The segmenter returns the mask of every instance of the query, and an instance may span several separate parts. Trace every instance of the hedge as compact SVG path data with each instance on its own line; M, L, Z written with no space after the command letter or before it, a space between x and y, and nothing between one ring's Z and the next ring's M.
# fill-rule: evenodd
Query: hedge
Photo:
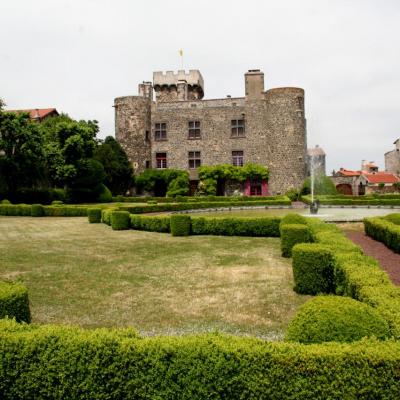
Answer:
M172 236L186 236L190 235L191 231L191 217L187 215L172 215L170 218L170 228Z
M112 211L111 214L110 218L111 226L113 230L126 230L130 228L130 216L128 212L124 211Z
M382 218L387 221L391 222L396 225L400 225L400 213L395 213L387 215L386 216Z
M249 218L243 217L232 217L228 218L222 217L217 217L213 218L209 217L192 217L192 234L197 235L215 235L238 236L267 237L279 237L279 226L281 219L277 217Z
M288 214L282 217L281 219L280 226L282 226L286 224L303 224L303 225L308 223L308 219L305 217L299 214L295 213L288 213Z
M37 213L39 209L43 210L44 216L54 216L58 217L65 216L87 216L87 211L88 207L80 206L70 206L54 205L50 206L34 205L19 204L17 205L0 205L0 215L7 216L32 216L32 207L35 206L35 213Z
M285 205L289 199L287 196L280 195L278 196L212 196L176 196L175 198L167 197L154 197L148 196L136 197L132 197L116 196L112 198L113 202L145 203L152 201L158 203L179 203L186 202L195 203L228 202L242 203L245 202L258 202L262 201L271 202L283 202Z
M334 262L333 254L330 248L324 245L313 243L304 243L293 246L292 253L293 258L292 262L294 279L295 285L294 289L297 293L314 295L321 293L331 293L334 289L334 282L333 280L334 274L333 270Z
M319 343L332 341L339 342L351 342L359 340L365 337L375 337L381 340L388 338L390 335L389 327L387 321L379 314L377 310L368 305L347 297L337 296L317 296L303 305L298 311L294 319L290 321L286 333L286 340L308 344L313 343Z
M317 196L316 198L321 205L335 205L340 206L344 205L355 206L359 205L372 206L400 206L400 195L396 195L390 196L386 195L378 196L350 196L340 195L338 196ZM311 196L307 195L308 196L302 196L301 200L307 204L311 204Z
M5 317L14 318L19 322L25 322L29 323L31 319L29 304L28 293L27 289L22 283L16 282L0 282L0 319Z
M364 222L365 233L369 236L376 240L384 243L388 247L395 251L395 252L400 253L400 226L386 219L382 218L365 218L363 222Z
M332 343L306 346L294 343L271 343L259 339L212 334L194 336L138 338L132 330L86 330L73 327L19 325L12 321L2 320L0 324L0 397L5 400L26 398L43 399L56 398L85 399L161 399L165 400L242 399L287 399L298 400L321 399L397 399L400 391L399 367L400 363L400 343L388 340L382 342L370 339L350 344Z
M156 212L177 211L181 211L212 208L212 209L219 208L224 208L254 206L272 206L291 205L290 201L254 201L246 203L247 202L236 202L232 201L228 202L223 202L185 202L177 203L155 204L137 205L125 206L123 205L119 207L120 210L127 211L133 214L138 214Z
M154 232L170 232L170 216L148 216L136 215L130 214L130 225L132 229L139 230Z
M117 211L117 209L115 208L104 208L106 209L102 209L101 214L101 219L102 223L104 223L110 226L111 224L111 214L113 211Z
M42 205L38 204L33 204L31 207L31 216L34 217L40 217L44 216L44 209Z
M101 211L103 211L99 208L88 208L87 211L88 219L89 223L100 223L101 221Z
M311 237L310 230L307 225L303 224L286 224L282 225L282 221L280 225L281 247L282 257L292 257L292 250L293 246L299 243L306 243L311 241Z

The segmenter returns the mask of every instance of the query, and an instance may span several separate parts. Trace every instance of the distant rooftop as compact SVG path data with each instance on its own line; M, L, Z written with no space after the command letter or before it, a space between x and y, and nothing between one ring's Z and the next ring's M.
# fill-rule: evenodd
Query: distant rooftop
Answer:
M30 109L10 110L5 110L6 112L21 113L29 113L30 118L33 120L42 120L47 117L55 115L59 115L59 114L56 109L57 108L47 108L43 109Z

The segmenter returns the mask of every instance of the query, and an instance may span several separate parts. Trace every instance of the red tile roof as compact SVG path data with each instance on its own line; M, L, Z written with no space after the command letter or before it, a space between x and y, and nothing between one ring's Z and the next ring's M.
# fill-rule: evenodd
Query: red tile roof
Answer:
M379 172L375 173L363 173L363 176L367 179L369 183L393 183L400 182L399 178L393 174L384 172Z
M42 119L52 114L58 115L56 108L47 108L45 109L31 109L11 110L5 110L8 112L20 113L24 112L29 113L31 119Z
M348 170L343 168L340 168L340 169L337 173L341 174L343 176L359 176L361 175L361 171Z

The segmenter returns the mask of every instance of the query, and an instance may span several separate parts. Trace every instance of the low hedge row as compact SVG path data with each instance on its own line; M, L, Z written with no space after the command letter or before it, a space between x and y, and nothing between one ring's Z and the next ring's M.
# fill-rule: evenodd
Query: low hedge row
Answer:
M22 283L16 282L0 282L0 319L5 317L14 318L19 322L25 322L29 323L31 319L29 304L28 293L27 289Z
M395 252L400 253L400 226L394 223L382 218L364 218L364 225L365 233L369 236L376 240L384 243L388 247L394 250Z
M268 201L252 201L251 203L241 202L205 202L191 203L187 202L181 203L153 204L124 206L124 205L119 207L120 210L127 211L133 214L138 214L156 212L179 211L193 210L197 209L218 208L243 207L250 206L290 206L291 204L290 200L286 201L276 200Z
M137 197L131 197L117 196L113 197L112 202L144 203L151 201L158 203L196 203L225 202L236 202L234 203L269 201L267 202L276 201L281 201L286 203L290 199L286 196L279 195L281 196L234 196L230 197L226 196L178 196L174 198L168 197L153 197L149 196Z
M368 197L358 196L340 197L318 196L317 199L321 205L337 205L339 206L344 205L355 206L359 205L372 206L400 206L400 197L399 195L396 197L389 197L391 198L383 197ZM301 197L301 201L307 204L311 204L311 196L307 195Z
M170 232L170 216L147 216L130 214L130 225L132 229L139 230L154 232Z
M17 205L8 205L0 204L0 215L5 216L71 216L69 217L78 216L87 216L87 211L88 207L80 206L62 206L56 205L52 206L34 205L19 204Z
M88 208L87 211L88 219L89 223L100 223L101 221L101 211L103 211L99 208Z
M392 214L386 215L383 219L393 223L396 225L400 225L400 213L394 213Z
M287 399L298 400L321 399L397 399L400 392L399 368L400 364L400 342L390 341L365 340L349 344L332 343L306 346L295 343L273 343L253 338L210 334L194 336L138 338L133 330L113 329L84 330L75 327L19 325L12 321L2 320L0 324L0 397L5 400L26 398L43 399L56 398L85 399L161 399L165 400L202 399Z
M192 217L192 234L197 235L214 235L237 236L269 237L279 237L279 230L280 218L276 217L255 218L237 217L223 218L225 217L217 217L213 218L209 217Z
M112 211L111 213L110 220L110 224L113 230L126 230L130 228L130 214L126 211Z

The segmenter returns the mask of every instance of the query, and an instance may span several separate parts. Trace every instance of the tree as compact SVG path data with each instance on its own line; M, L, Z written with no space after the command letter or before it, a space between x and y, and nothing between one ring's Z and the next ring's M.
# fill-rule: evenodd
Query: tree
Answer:
M316 175L314 183L314 195L333 195L338 194L334 183L331 178L324 175ZM304 182L301 190L301 194L306 195L311 193L311 178L307 178Z
M1 102L0 107L0 191L4 193L7 192L13 192L20 188L24 187L28 188L36 186L43 186L45 182L43 143L43 137L40 132L36 123L32 122L27 113L15 113L2 111L1 107L5 103Z
M103 143L98 146L94 153L93 158L102 163L104 167L105 175L104 183L111 191L114 195L125 194L128 189L133 185L133 169L129 162L127 155L118 142L113 137L107 136Z

